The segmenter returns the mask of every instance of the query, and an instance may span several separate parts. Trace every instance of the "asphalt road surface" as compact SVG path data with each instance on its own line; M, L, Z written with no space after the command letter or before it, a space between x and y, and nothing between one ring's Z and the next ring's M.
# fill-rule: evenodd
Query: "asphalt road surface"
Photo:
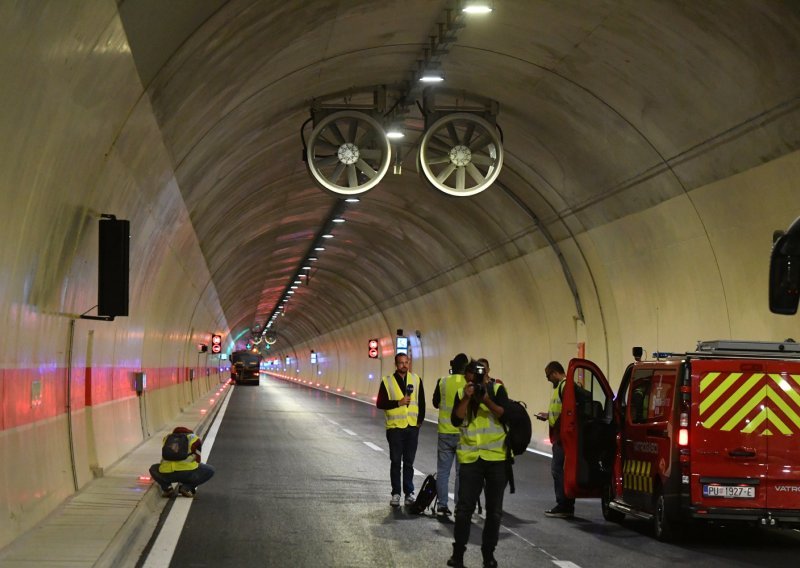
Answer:
M207 460L217 469L216 477L200 488L189 512L169 566L177 568L204 567L418 567L445 566L451 551L453 522L390 507L389 460L382 411L362 402L262 375L260 386L235 386ZM554 504L549 458L529 452L514 465L517 493L505 495L503 525L495 555L501 567L633 567L788 567L800 564L800 531L737 527L697 527L679 544L665 544L654 540L649 523L633 519L617 525L603 520L598 500L578 500L574 520L548 519L541 513ZM415 468L430 474L436 470L436 425L426 421L421 430ZM481 566L480 543L482 520L476 516L465 560L467 566ZM418 489L424 477L414 477Z

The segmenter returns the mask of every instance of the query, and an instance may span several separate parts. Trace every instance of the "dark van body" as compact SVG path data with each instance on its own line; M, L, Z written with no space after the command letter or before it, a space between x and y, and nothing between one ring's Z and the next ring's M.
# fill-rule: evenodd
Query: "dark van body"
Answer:
M252 384L259 385L260 373L261 356L249 351L236 351L231 354L231 378L237 385L248 384Z
M652 521L657 539L670 540L692 521L742 521L770 525L800 525L800 348L799 344L732 341L700 342L695 352L648 361L636 361L627 368L615 398L602 372L589 360L575 359L570 362L562 412L561 432L565 453L565 490L572 496L600 496L605 519L620 522L626 514Z

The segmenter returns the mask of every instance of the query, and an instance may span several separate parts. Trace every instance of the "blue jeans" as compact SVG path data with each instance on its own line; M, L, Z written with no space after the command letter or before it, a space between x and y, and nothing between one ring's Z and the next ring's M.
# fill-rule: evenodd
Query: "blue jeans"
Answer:
M460 467L456 457L456 450L460 436L460 434L456 434L438 433L438 439L437 462L437 498L439 506L447 507L449 498L448 493L450 473L454 459L456 463L455 487L454 494L457 502L459 487L459 475Z
M401 494L401 467L402 469L402 492L408 495L414 492L414 486L413 482L414 470L413 466L418 442L419 428L409 426L405 428L391 428L386 430L386 436L389 444L390 462L391 495Z
M566 497L564 489L564 452L562 444L557 442L552 445L553 457L551 464L551 472L554 482L554 489L557 503L560 507L565 508L570 510L574 509L574 499L570 499Z
M493 552L498 542L499 532L503 512L502 507L507 478L505 461L486 461L479 458L476 462L460 464L460 486L455 511L454 539L456 548L465 547L469 539L473 513L482 489L484 492L486 517L482 537L481 551Z
M178 471L167 473L161 473L159 470L159 463L152 465L149 470L152 479L158 483L163 491L167 491L173 483L179 483L194 492L198 486L206 482L214 475L215 471L213 467L202 462L195 470Z

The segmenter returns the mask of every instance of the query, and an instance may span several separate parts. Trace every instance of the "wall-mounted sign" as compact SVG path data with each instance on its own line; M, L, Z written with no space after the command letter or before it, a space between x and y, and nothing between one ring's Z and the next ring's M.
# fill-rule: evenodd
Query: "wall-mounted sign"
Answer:
M396 354L408 354L409 342L408 337L401 336L396 338Z

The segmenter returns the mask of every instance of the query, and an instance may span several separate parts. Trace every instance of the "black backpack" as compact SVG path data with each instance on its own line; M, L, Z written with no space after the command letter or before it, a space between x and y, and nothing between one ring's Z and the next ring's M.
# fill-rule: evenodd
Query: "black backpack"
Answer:
M426 477L421 486L415 501L413 505L410 508L412 513L417 514L422 514L428 507L432 506L437 496L436 482L436 478L435 474L429 474Z
M532 424L527 411L527 407L524 402L509 399L504 407L503 424L506 431L506 471L511 494L515 493L515 485L513 471L514 456L519 456L525 453L532 436Z
M525 452L531 440L532 434L532 423L525 403L509 399L504 408L504 422L507 429L506 444L511 450L515 456L523 455Z
M169 461L182 461L189 457L189 444L188 435L185 433L171 433L166 438L162 450L162 459Z

